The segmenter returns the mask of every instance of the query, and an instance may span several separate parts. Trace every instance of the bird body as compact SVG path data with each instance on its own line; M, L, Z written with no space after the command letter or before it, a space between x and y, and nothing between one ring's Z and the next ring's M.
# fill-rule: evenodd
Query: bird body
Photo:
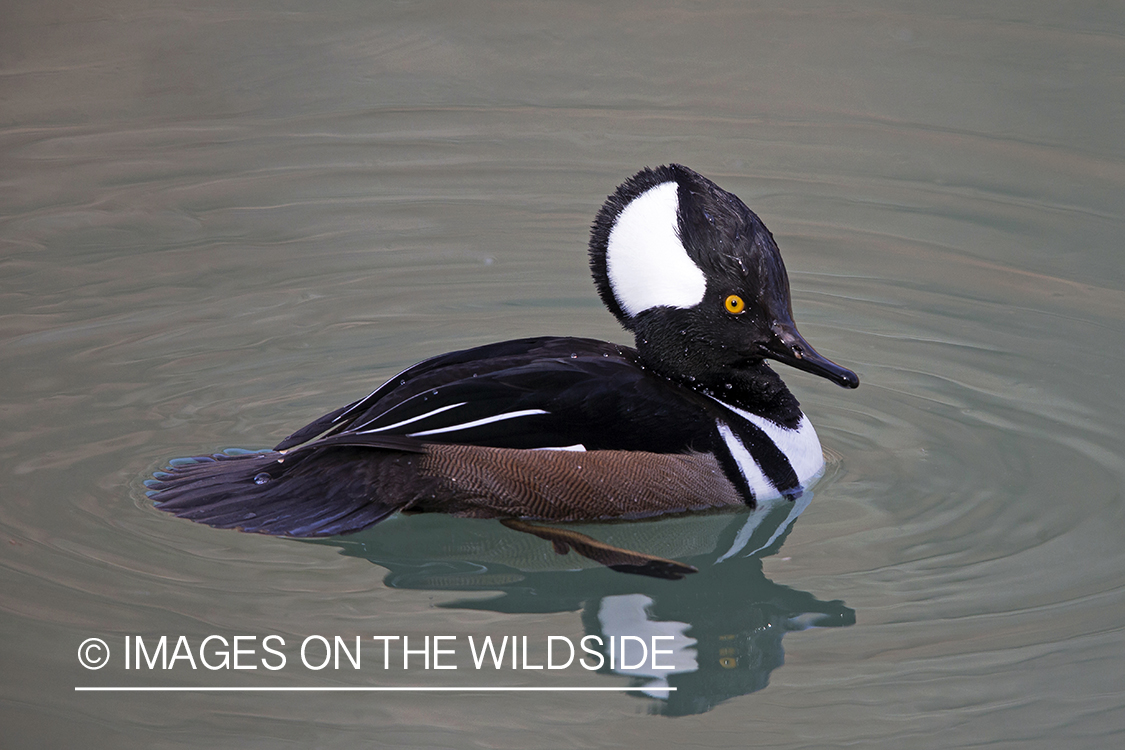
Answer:
M670 165L638 173L611 195L595 219L590 244L591 269L602 301L635 336L636 347L573 337L526 338L440 355L407 369L366 396L299 429L272 451L178 462L149 483L157 508L213 526L287 536L321 536L358 531L398 511L443 512L469 517L559 521L638 518L670 513L756 505L766 499L797 496L823 472L824 460L817 434L795 399L766 361L767 357L855 388L857 376L819 355L798 333L792 318L787 275L771 233L739 199L686 167Z

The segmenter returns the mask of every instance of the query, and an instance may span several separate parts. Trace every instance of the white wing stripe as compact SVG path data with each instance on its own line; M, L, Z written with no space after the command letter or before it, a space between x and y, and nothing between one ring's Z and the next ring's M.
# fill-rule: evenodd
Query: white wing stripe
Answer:
M419 437L469 429L505 420L521 417L549 413L540 409L529 409L499 414L466 423L412 433L407 436L414 437Z
M357 431L357 434L367 434L380 432L393 429L399 427L428 418L429 417L464 405L468 402L459 402L461 403L452 404L441 407L421 415L416 416L393 424L377 428Z
M335 424L343 420L348 417L362 406L370 398L376 393L378 389L376 389L362 399L359 400L346 409L331 421L331 424Z

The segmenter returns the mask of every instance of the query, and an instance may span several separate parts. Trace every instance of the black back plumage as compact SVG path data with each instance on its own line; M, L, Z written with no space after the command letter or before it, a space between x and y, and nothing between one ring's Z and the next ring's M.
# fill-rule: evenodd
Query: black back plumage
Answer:
M316 420L282 441L274 450L288 450L323 433L328 438L359 434L406 435L429 433L418 438L432 443L458 443L518 449L562 448L581 445L587 450L627 450L672 453L708 450L718 405L701 394L655 375L639 365L635 349L585 338L545 337L509 341L436 357L400 373L366 398ZM542 412L453 430L500 415L536 411Z

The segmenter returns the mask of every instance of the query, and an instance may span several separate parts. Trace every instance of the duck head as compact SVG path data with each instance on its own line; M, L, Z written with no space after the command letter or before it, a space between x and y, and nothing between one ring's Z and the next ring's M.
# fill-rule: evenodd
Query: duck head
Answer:
M602 300L624 327L635 334L637 348L645 365L673 379L695 381L706 388L761 368L766 358L821 376L850 389L859 386L858 375L818 354L799 333L793 320L788 277L775 241L760 219L738 198L687 167L673 164L639 172L619 187L601 208L593 224L590 246L591 269Z

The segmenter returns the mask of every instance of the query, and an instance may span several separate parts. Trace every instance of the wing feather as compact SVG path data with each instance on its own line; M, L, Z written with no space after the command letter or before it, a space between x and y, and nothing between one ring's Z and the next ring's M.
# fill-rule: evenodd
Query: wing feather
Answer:
M346 441L367 436L401 436L423 442L526 449L584 446L588 450L639 450L668 453L708 449L713 438L712 421L706 416L717 407L697 393L650 375L638 365L634 350L614 344L585 339L555 337L510 341L432 358L401 373L363 399L321 417L284 440L276 449L288 450L300 445L354 444Z

